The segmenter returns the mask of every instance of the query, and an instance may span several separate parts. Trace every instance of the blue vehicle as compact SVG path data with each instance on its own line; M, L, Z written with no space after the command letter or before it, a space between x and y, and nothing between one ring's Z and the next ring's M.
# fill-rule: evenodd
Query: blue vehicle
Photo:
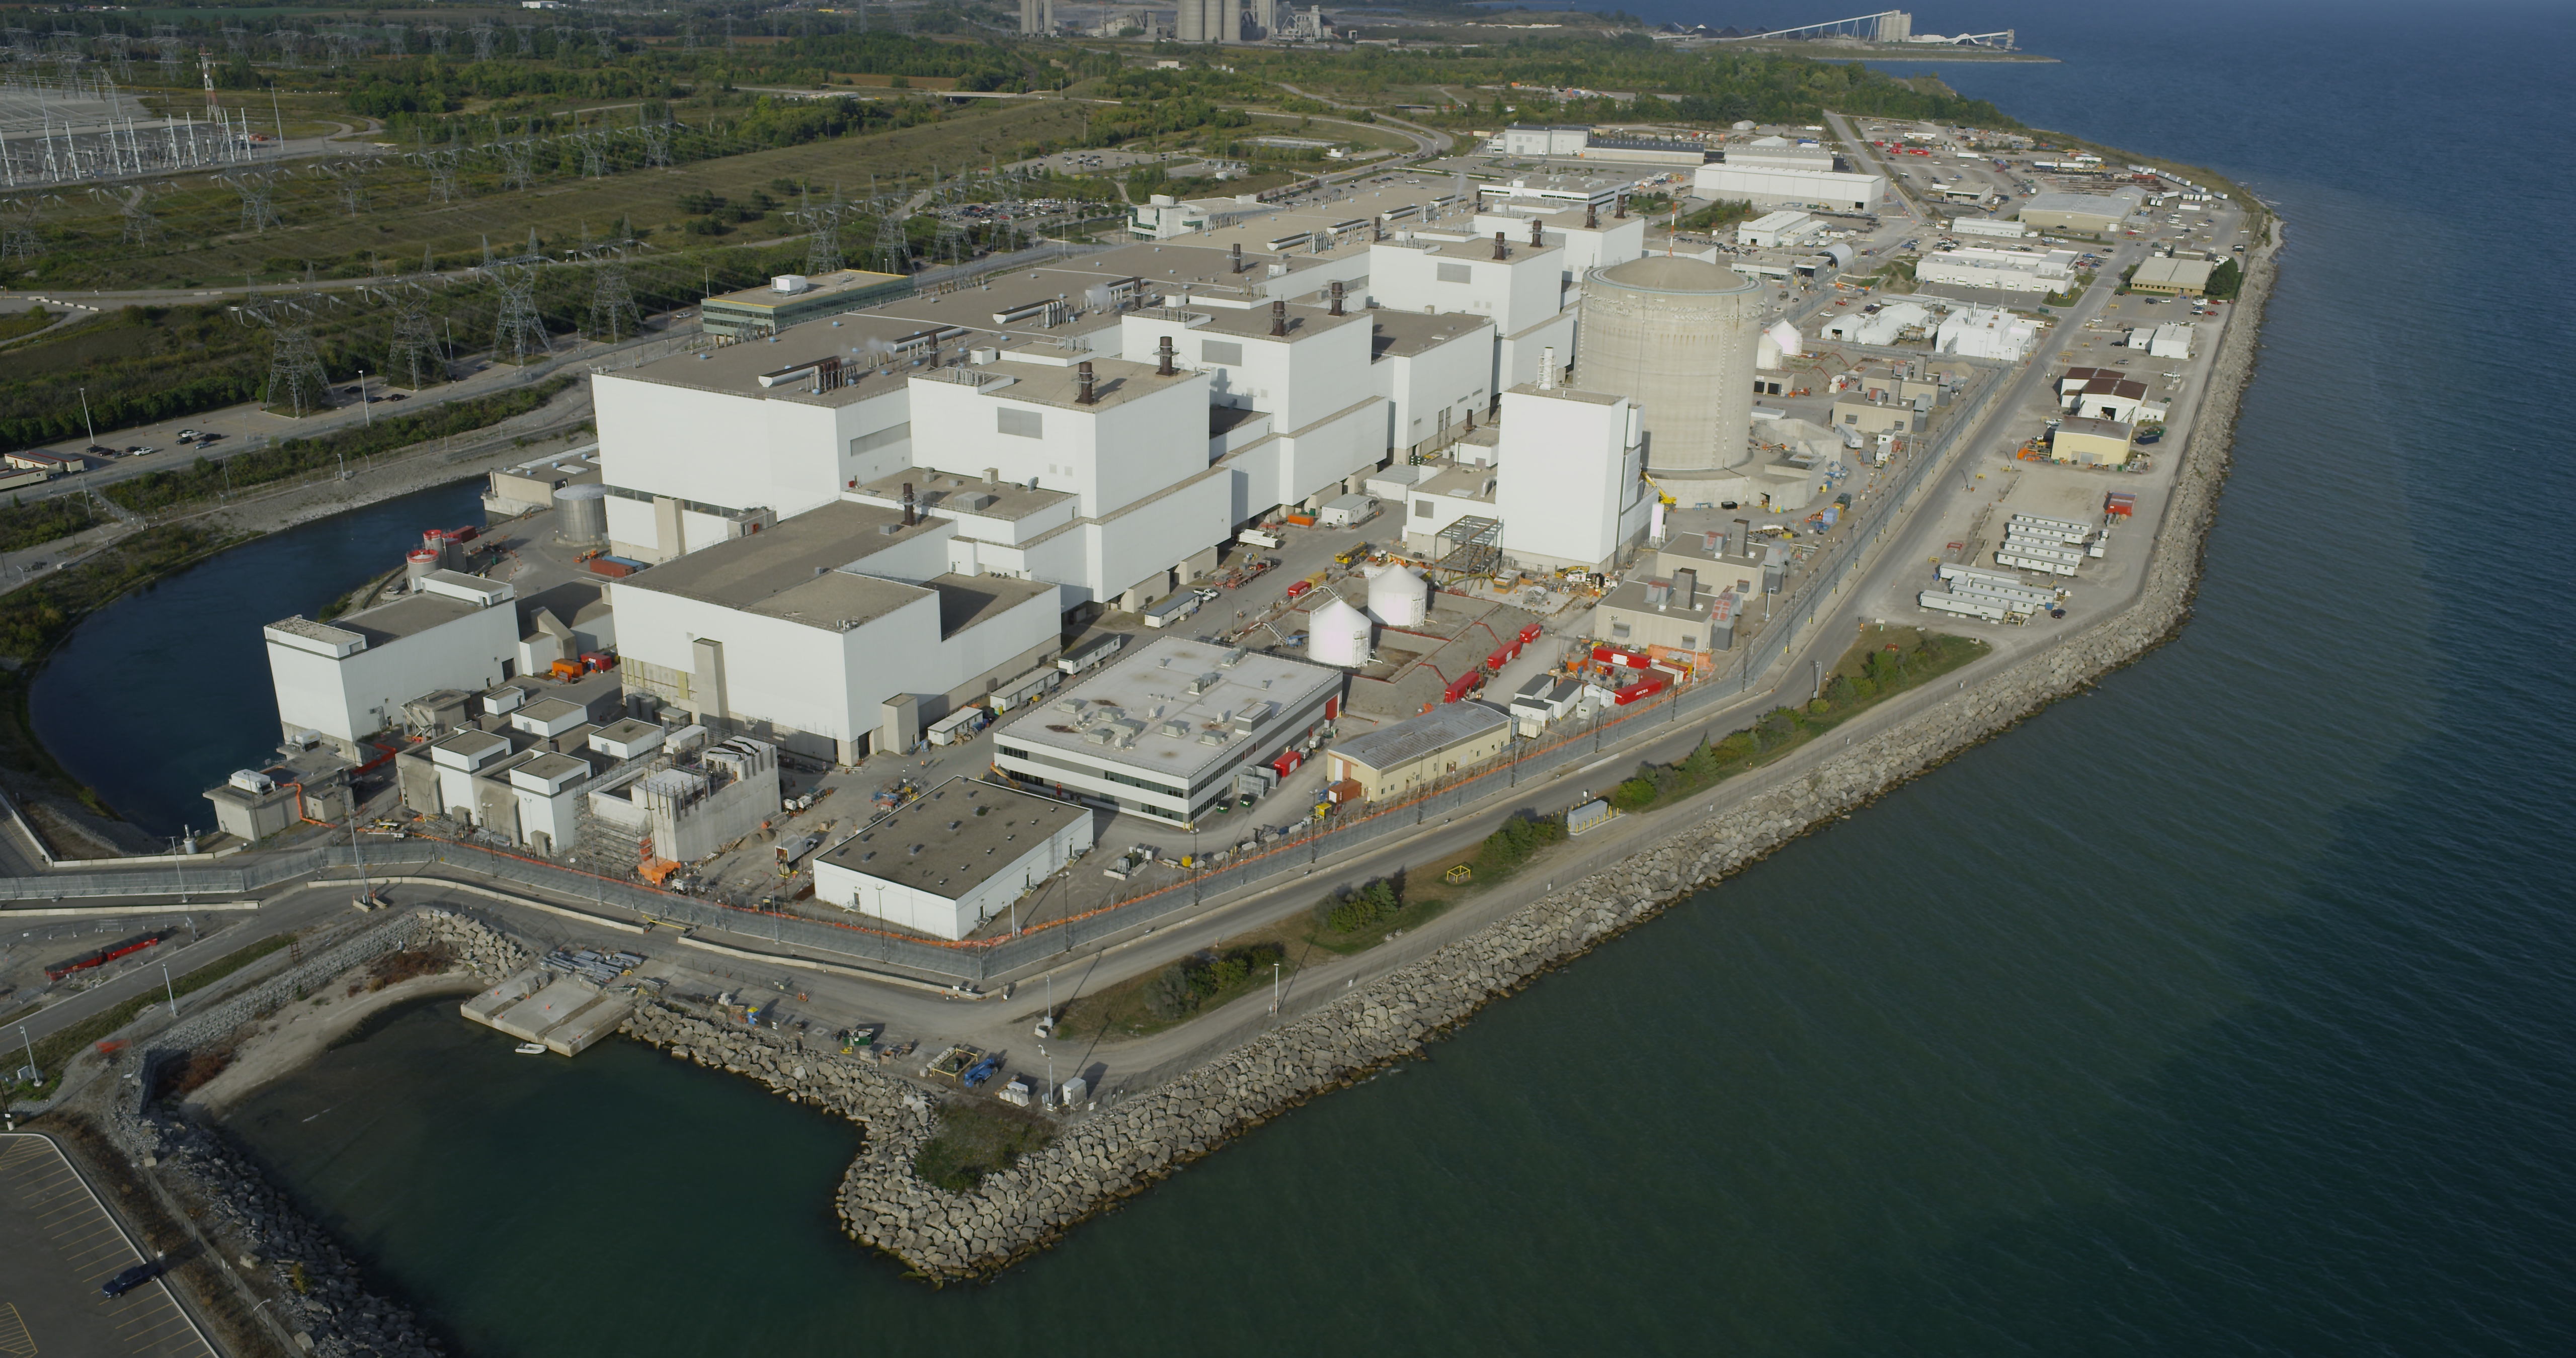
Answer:
M967 1071L961 1081L965 1088L974 1089L997 1073L999 1061L998 1056L986 1058Z
M107 1297L119 1297L157 1276L161 1267L158 1262L145 1262L125 1269L104 1282L100 1290Z

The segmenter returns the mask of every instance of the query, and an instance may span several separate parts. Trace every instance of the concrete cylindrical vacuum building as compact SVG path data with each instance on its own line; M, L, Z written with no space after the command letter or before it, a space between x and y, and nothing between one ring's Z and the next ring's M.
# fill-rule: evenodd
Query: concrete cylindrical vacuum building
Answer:
M1736 475L1752 459L1748 439L1763 285L1720 265L1672 256L1649 256L1590 270L1580 306L1580 339L1573 383L1583 391L1630 396L1642 405L1648 471L1658 478L1692 479Z

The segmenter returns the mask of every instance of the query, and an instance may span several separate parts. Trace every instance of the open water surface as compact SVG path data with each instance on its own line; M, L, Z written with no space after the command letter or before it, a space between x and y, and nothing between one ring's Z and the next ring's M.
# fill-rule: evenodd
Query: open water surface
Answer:
M613 1043L571 1063L524 1060L443 1009L424 1009L260 1097L239 1126L433 1320L476 1356L965 1350L1056 1353L2557 1354L2576 1352L2576 892L2571 892L2570 466L2555 430L2576 398L2564 318L2576 193L2551 159L2567 139L2576 19L2566 5L2066 7L1968 0L1917 27L2013 27L2062 66L1937 68L2027 121L2229 172L2279 204L2294 226L2196 616L2172 645L1498 1006L1404 1072L1313 1102L990 1284L931 1291L834 1239L825 1214L848 1134L738 1082Z
M200 795L236 770L265 763L282 738L261 628L292 613L314 616L337 596L398 565L424 529L482 522L480 479L420 491L264 536L122 598L85 621L46 663L29 694L35 734L72 775L99 792L107 804L148 832L163 837L213 826L213 809Z

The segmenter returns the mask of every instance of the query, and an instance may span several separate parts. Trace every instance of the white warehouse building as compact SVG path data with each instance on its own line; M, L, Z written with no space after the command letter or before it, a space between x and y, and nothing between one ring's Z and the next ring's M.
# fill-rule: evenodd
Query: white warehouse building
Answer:
M1731 152L1729 161L1699 166L1693 173L1693 193L1706 200L1742 200L1761 206L1789 205L1858 212L1873 212L1887 191L1884 176L1868 173L1851 173L1747 163L1734 159Z
M1061 648L1058 587L1040 582L956 574L946 568L955 522L923 519L907 526L900 512L844 501L797 515L766 531L710 547L612 582L621 646L620 670L629 689L652 693L716 730L740 730L804 756L847 764L872 750L908 748L922 719L984 695L987 680L1001 681L1046 663Z
M435 689L481 692L511 677L520 638L512 585L441 569L419 579L408 592L388 602L323 623L295 616L267 625L263 630L282 731L290 741L307 730L326 738L346 758L364 761L363 739L403 723L403 704Z
M815 899L904 928L951 940L966 938L1095 845L1094 813L1087 807L975 780L956 778L851 836L814 858Z
M2061 250L2043 253L1980 247L1967 247L1924 255L1917 263L1916 276L1920 282L2019 293L2047 294L2068 289L2075 282L2075 253Z

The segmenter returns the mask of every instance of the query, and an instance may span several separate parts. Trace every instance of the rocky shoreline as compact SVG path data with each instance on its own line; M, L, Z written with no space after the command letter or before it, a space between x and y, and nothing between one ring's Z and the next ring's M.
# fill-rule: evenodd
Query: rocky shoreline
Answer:
M431 1358L446 1352L407 1305L369 1289L362 1268L284 1192L277 1188L234 1140L219 1128L157 1107L148 1113L123 1102L102 1120L110 1139L171 1199L178 1215L236 1281L253 1274L275 1301L264 1304L300 1350L336 1358ZM442 946L451 950L460 968L488 981L523 970L534 955L508 935L462 913L428 907L418 912L413 947Z
M2200 572L2201 548L2227 470L2239 402L2251 376L2279 238L2278 229L2255 258L2183 459L2141 594L2130 606L2056 645L1980 679L1968 690L1822 760L1794 784L1727 806L1624 865L1563 888L1461 940L1262 1035L1214 1061L1063 1126L1051 1144L962 1194L930 1187L913 1172L912 1156L937 1128L929 1097L897 1076L802 1051L775 1036L724 1027L664 1007L638 1010L628 1034L683 1059L756 1079L788 1097L826 1107L865 1126L869 1143L847 1172L836 1205L846 1233L939 1281L985 1276L1048 1244L1069 1227L1286 1109L1416 1051L1426 1039L1684 897L1984 741L2160 644L2186 619Z

